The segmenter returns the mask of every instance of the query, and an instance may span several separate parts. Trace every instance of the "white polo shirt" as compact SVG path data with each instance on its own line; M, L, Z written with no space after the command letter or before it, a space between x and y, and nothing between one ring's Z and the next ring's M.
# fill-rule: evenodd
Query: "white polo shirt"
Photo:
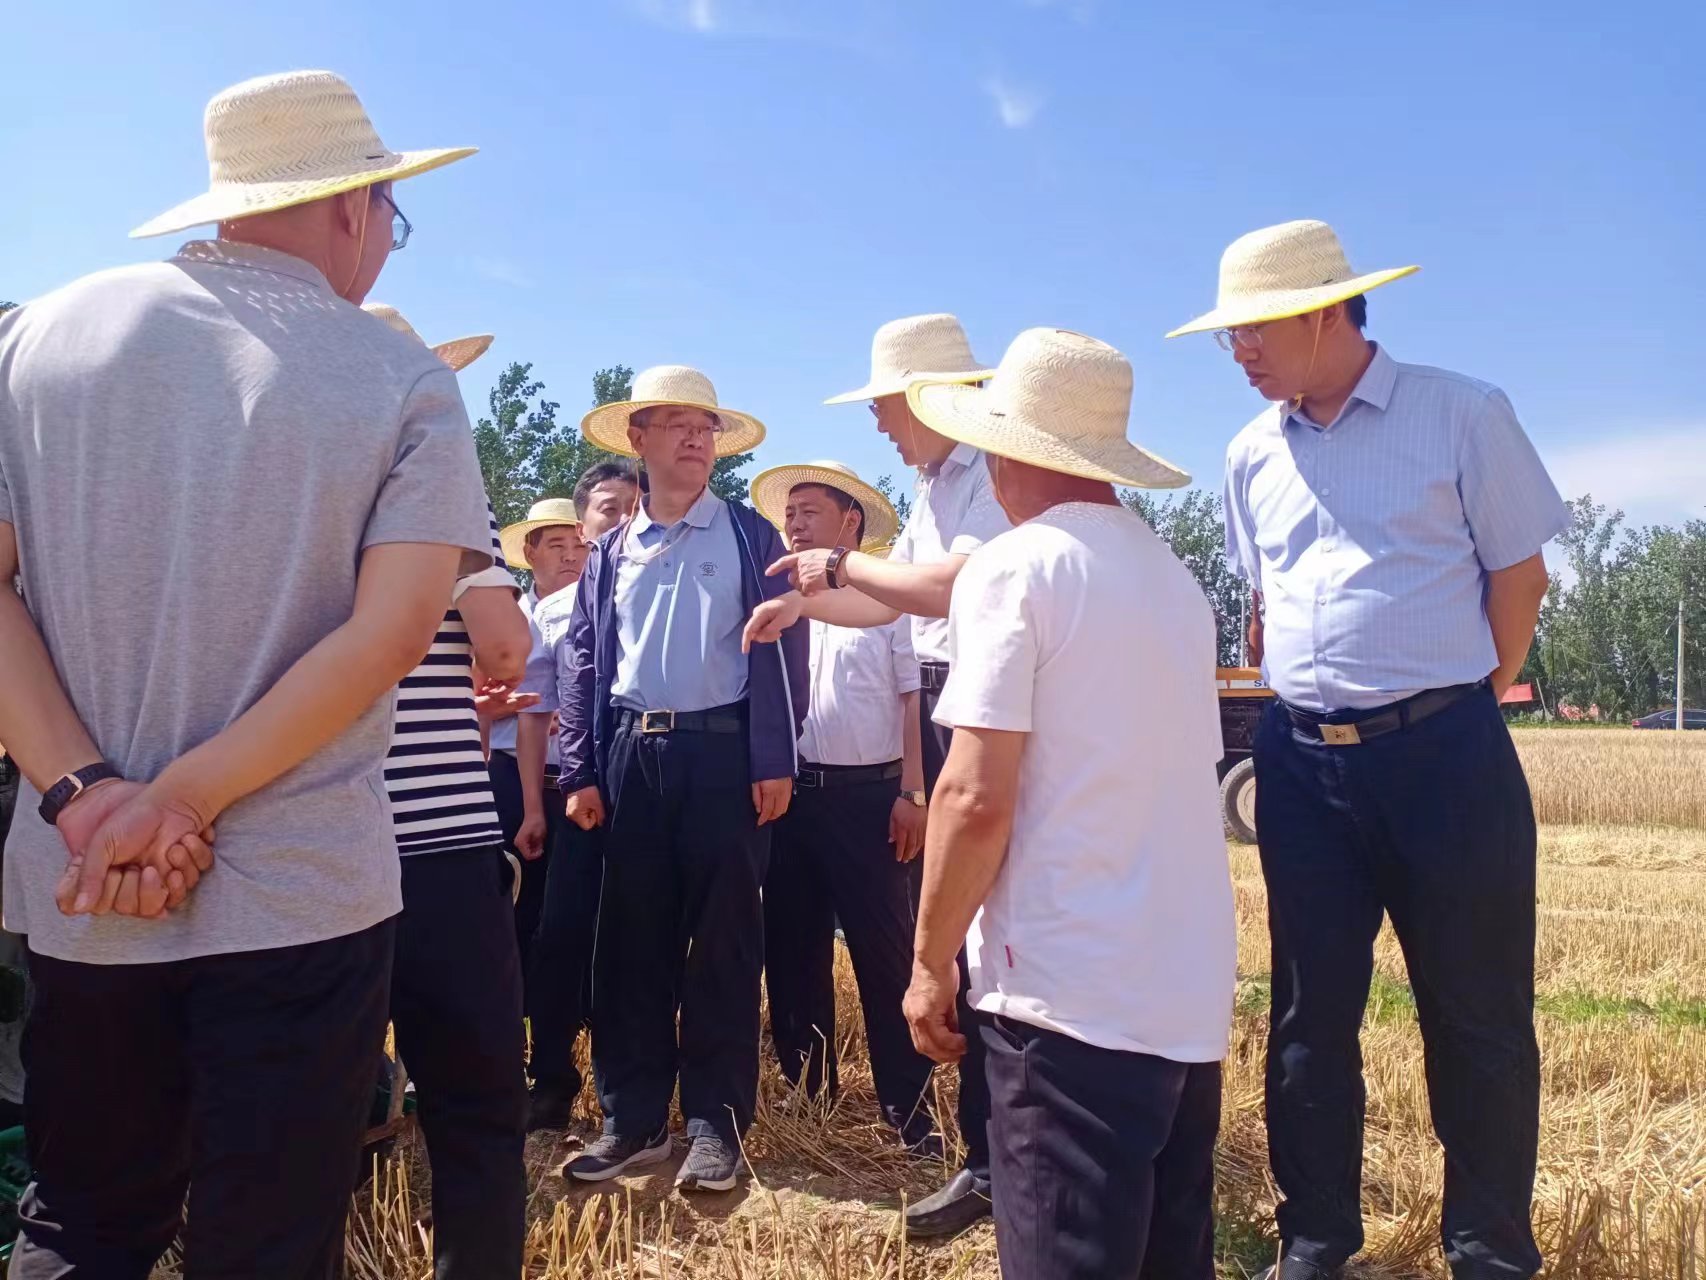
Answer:
M939 724L1027 733L1006 860L968 937L972 1003L984 1012L1022 1021L1099 1046L1189 1062L1220 1060L1228 1044L1235 980L1235 920L1214 768L1222 753L1214 677L1216 637L1213 615L1194 579L1140 517L1119 507L1063 504L986 544L970 558L955 583L950 620L951 674L934 714Z
M900 563L933 564L952 555L969 555L985 542L1013 528L996 499L983 452L960 443L938 467L921 471L908 520L893 545L889 559ZM911 617L913 647L919 661L948 662L947 619Z
M799 744L800 759L809 763L849 766L885 764L900 759L903 751L901 696L919 690L920 678L907 617L884 626L864 629L835 626L814 620L810 622L810 706Z

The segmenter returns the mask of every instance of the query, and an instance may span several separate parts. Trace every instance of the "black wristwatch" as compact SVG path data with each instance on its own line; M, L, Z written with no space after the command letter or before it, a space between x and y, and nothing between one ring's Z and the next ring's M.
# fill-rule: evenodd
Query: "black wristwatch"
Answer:
M45 792L38 808L39 814L48 825L55 826L58 818L68 804L85 789L102 781L120 779L123 775L110 764L99 762L63 776Z
M847 553L847 548L839 546L831 551L826 562L826 577L831 589L839 589L844 585L839 576L839 569Z

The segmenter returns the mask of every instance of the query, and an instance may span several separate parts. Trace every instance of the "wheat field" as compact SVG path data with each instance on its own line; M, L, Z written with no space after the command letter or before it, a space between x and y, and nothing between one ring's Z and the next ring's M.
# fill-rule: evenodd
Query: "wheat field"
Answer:
M1706 793L1706 735L1539 731L1518 734L1541 819L1536 1021L1543 1057L1542 1139L1534 1219L1551 1278L1573 1280L1706 1280ZM852 977L843 955L839 969L843 1093L835 1107L789 1107L780 1075L767 1065L757 1121L746 1142L755 1176L735 1193L689 1200L670 1193L673 1166L594 1191L569 1186L556 1171L595 1123L589 1090L577 1134L531 1138L530 1277L666 1277L982 1278L998 1276L992 1228L984 1226L949 1244L919 1247L901 1238L898 1209L938 1185L945 1168L906 1160L878 1124ZM1358 1271L1368 1277L1445 1276L1437 1241L1441 1169L1427 1114L1420 1042L1401 958L1389 931L1381 937L1363 1041L1369 1092L1365 1172L1366 1247ZM1260 1097L1268 970L1261 875L1254 848L1229 849L1237 905L1241 987L1226 1080L1218 1191L1222 1276L1246 1277L1273 1260L1273 1189L1267 1173ZM412 1141L380 1168L351 1215L350 1275L363 1278L430 1276L430 1248L423 1199L426 1176L418 1144ZM939 1114L951 1117L951 1073L939 1073Z

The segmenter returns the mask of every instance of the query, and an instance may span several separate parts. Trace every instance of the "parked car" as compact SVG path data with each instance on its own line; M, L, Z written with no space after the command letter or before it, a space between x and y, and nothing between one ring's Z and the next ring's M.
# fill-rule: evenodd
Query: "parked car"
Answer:
M1673 708L1654 712L1632 721L1632 728L1647 729L1675 730L1677 726L1677 711ZM1688 730L1706 730L1706 709L1684 708L1683 713L1683 729Z

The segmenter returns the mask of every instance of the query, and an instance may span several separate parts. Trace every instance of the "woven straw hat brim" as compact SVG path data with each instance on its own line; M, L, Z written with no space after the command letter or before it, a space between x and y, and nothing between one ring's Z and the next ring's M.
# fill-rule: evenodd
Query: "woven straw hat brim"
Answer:
M494 341L494 335L484 334L458 338L434 345L431 351L454 371L460 371L485 354Z
M892 504L873 486L835 469L806 464L781 466L766 470L753 479L749 490L753 507L780 530L784 529L787 500L793 489L802 484L817 484L837 489L855 499L865 511L865 522L860 550L889 545L899 530L898 516Z
M145 238L291 207L386 181L396 181L439 168L476 153L477 147L418 150L396 153L397 159L378 168L287 181L234 184L201 194L170 209L129 232L132 238Z
M580 429L583 437L600 448L627 457L639 456L629 443L627 433L630 415L652 407L674 406L698 409L717 415L725 428L716 438L715 456L719 458L749 452L765 439L766 429L760 421L750 415L711 404L684 400L649 400L612 403L596 407L583 417Z
M1361 275L1348 280L1301 290L1282 290L1251 294L1215 309L1166 334L1167 338L1219 329L1258 324L1311 313L1417 272L1421 268L1413 265Z
M525 569L528 563L525 554L527 537L534 530L547 527L570 526L578 527L579 520L558 519L523 520L500 531L500 542L504 559L511 569Z
M986 381L995 375L993 369L957 372L920 372L885 380L873 380L860 388L826 399L824 405L838 405L872 400L905 393L908 387L915 382L966 384Z
M927 426L952 439L984 451L1060 473L1129 487L1167 489L1189 485L1191 475L1123 438L1072 437L1051 426L1000 410L990 389L936 383L914 384L906 392L910 408Z

